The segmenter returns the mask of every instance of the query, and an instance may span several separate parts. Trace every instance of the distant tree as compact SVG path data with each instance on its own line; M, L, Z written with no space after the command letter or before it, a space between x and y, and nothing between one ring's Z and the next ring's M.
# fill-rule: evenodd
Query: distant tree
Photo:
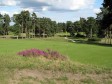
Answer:
M14 25L9 27L9 30L15 34L13 35L20 35L20 25L16 24L14 24Z
M67 30L66 28L67 32L69 32L71 36L74 36L74 26L72 22L71 21L67 21L66 24Z
M50 31L52 36L54 36L56 34L57 30L57 25L56 21L52 21L50 22L51 24L50 23L51 28Z
M80 25L81 27L80 31L84 32L84 31L86 24L86 19L81 17L80 20Z
M82 28L80 22L81 21L78 21L74 22L74 29L77 34L79 34L80 31L81 33Z
M67 30L66 23L62 22L64 23L60 22L58 23L57 24L57 32L63 32L61 31L66 32L67 32Z
M23 31L23 27L22 22L23 24L21 14L14 14L13 16L13 20L15 23L13 28L16 28L14 29L13 30L16 35L22 36L21 35L21 33L23 33L22 29ZM17 31L16 32L16 30L17 30Z
M3 17L4 23L3 21L3 25L4 35L8 35L8 29L10 25L9 23L11 22L10 18L8 14L5 14Z
M3 15L0 14L0 35L3 35L4 34L3 30L3 26L2 28L3 24Z
M59 32L63 32L63 23L59 22L58 24L57 22L57 31ZM66 23L65 22L65 24L66 24Z
M34 38L35 37L35 33L36 25L38 25L38 24L37 20L38 22L36 13L33 12L32 17L32 30L34 34Z
M89 31L88 31L91 39L93 36L93 34L97 34L97 30L98 30L96 19L93 17L88 17L87 22L87 26L89 27L87 27Z

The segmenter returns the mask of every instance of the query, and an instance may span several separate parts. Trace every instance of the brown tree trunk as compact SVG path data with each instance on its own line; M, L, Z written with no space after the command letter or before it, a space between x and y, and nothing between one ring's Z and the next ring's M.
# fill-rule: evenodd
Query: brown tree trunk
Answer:
M108 30L108 45L110 42L110 37L109 34L110 36L109 32L109 28Z
M104 38L105 42L103 43L106 43L106 29L105 32L105 40Z
M108 28L107 31L107 45L109 43L108 36Z
M34 25L34 39L35 37L35 23Z
M110 44L112 44L112 23L110 26Z
M112 44L112 40L111 31L110 29L110 44Z
M105 43L108 44L108 29L106 29L106 34Z
M26 38L28 38L28 30L26 26L25 30L26 34Z
M39 27L39 36L41 39L41 34L40 29Z
M32 34L31 38L33 38L33 33L34 33L32 28Z
M22 24L22 31L21 29L22 35L21 34L22 38L23 40L23 21Z
M91 39L93 35L92 34L92 27L90 31L91 32L90 37Z

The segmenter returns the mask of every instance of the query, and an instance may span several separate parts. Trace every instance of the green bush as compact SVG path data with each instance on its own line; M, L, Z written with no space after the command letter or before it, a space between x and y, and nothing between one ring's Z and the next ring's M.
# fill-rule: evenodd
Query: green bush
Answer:
M85 35L77 34L76 37L81 38L85 38Z
M89 38L88 41L101 41L101 39L99 38Z

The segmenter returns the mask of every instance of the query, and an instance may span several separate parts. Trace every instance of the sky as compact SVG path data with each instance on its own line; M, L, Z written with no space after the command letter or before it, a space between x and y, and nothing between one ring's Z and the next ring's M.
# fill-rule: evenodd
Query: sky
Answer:
M32 13L34 12L36 13L38 17L47 17L58 22L75 21L79 20L81 16L82 17L84 18L91 17L96 17L96 13L99 13L100 11L100 7L102 7L103 0L0 0L0 13L4 15L5 14L9 14L11 18L14 15L12 14L17 14L21 12L23 10L28 10Z

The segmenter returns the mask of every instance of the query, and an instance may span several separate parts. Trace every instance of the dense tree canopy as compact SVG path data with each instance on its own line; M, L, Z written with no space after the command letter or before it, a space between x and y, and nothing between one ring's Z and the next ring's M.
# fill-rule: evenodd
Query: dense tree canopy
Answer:
M102 9L101 7L101 11L97 16L98 21L99 20L101 28L101 32L100 30L101 34L103 34L104 35L106 39L110 42L110 45L112 43L111 40L112 36L111 31L112 33L112 0L104 0L103 5Z
M26 34L24 35L28 38L37 36L41 37L44 36L42 37L47 36L54 36L56 33L61 32L69 32L71 36L75 37L76 36L80 36L82 35L80 35L82 31L83 35L82 36L85 37L91 37L92 39L92 35L93 37L95 33L97 36L98 31L97 33L98 30L97 23L96 19L92 17L88 17L87 19L85 18L80 18L80 20L78 21L74 21L76 22L69 21L61 23L59 22L58 24L56 21L52 21L50 18L42 17L44 18L37 17L36 13L32 13L32 14L28 11L21 11L21 13L19 14L14 14L13 17L13 22L15 23L12 28L11 26L10 29L13 33L14 31L14 34L21 36L23 36L24 32ZM4 15L4 19L6 16L8 17L7 22L8 20L8 24L7 25L9 26L10 19L9 21L9 16L7 15ZM7 26L5 28L4 26L4 30L6 28L7 30ZM5 22L5 19L4 20Z

